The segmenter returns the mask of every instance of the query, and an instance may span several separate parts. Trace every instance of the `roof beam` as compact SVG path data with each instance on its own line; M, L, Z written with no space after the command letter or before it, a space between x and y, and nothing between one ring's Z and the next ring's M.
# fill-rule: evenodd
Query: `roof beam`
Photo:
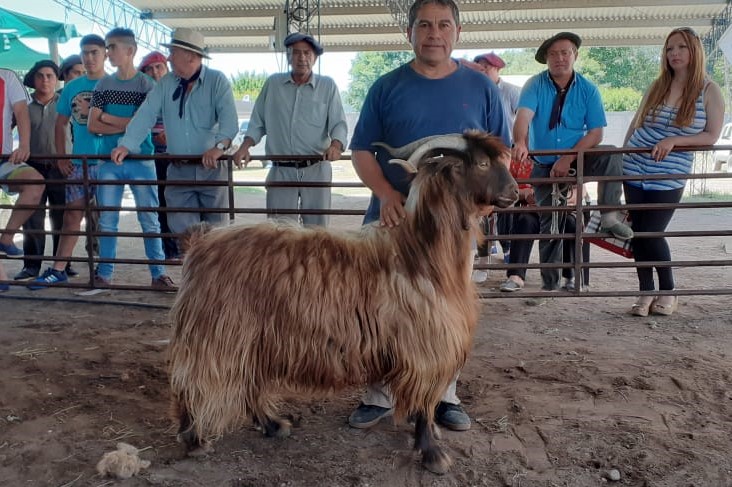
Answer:
M489 2L483 1L471 3L464 2L460 4L460 12L500 12L512 10L547 10L568 9L579 10L595 8L614 7L619 6L617 0L557 0L550 2L539 0L530 0L516 3L515 8L507 8L507 3L497 1ZM192 18L210 19L215 18L233 18L273 17L284 10L279 7L264 7L260 8L234 8L148 9L144 10L144 15L157 20L168 20ZM344 4L340 5L330 5L320 6L321 16L335 15L340 16L351 16L389 14L388 8L384 5L362 5L356 6ZM718 0L639 0L633 3L633 8L687 6L691 8L697 8L704 5L723 5L724 1Z
M552 30L566 30L599 29L606 27L609 19L595 19L597 20L575 21L529 22L477 23L463 24L462 33L479 32L485 32L488 27L492 31L511 31L533 29L540 30L547 29L550 24ZM688 27L707 27L712 25L712 17L692 19L629 19L612 21L614 28L640 28L669 27L670 23L679 22ZM401 32L396 24L390 25L364 25L331 27L323 24L319 30L320 36L339 35L372 35L395 34ZM199 29L207 38L228 37L252 37L267 36L275 32L270 28L230 28L223 27L217 28Z

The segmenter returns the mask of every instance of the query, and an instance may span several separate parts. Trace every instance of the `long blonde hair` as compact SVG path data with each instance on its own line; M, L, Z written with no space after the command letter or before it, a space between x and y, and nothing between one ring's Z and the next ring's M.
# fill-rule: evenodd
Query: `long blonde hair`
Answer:
M681 127L690 125L694 118L696 110L696 100L705 85L705 53L699 37L694 30L688 27L673 29L666 38L661 54L662 58L660 76L651 84L645 101L641 107L636 122L636 127L640 127L649 114L653 113L654 118L663 104L669 92L674 75L674 71L669 64L666 52L669 40L674 34L681 34L689 49L690 57L689 75L683 91L675 121L676 125Z

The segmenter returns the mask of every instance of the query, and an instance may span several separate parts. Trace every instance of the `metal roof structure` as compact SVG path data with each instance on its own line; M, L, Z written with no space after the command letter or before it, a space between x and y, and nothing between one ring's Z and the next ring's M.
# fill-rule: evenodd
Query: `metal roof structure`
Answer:
M459 49L537 47L542 41L559 31L570 30L581 36L585 46L619 46L660 45L671 28L681 26L691 26L702 36L707 35L720 20L729 17L728 0L467 0L458 2L461 14L462 31ZM126 0L142 13L142 18L161 23L169 28L188 27L203 31L211 52L272 52L278 35L283 33L277 30L277 24L285 13L289 0ZM312 0L318 7L305 13L311 31L329 51L404 50L409 48L404 32L405 13L412 1L404 0ZM308 18L314 13L320 12L317 19Z

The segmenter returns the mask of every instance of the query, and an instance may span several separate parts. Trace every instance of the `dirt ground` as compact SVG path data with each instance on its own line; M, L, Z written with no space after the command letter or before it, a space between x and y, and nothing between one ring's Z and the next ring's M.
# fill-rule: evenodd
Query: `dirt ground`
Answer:
M281 408L294 422L293 436L284 440L266 439L248 424L217 441L215 455L201 459L185 459L168 414L168 390L165 356L170 327L165 310L173 301L172 295L119 291L81 298L68 288L34 292L15 287L0 300L0 485L15 486L327 486L341 487L436 486L587 487L601 485L688 487L732 486L732 318L728 296L685 296L673 317L630 317L631 297L556 299L540 307L528 307L521 297L485 300L473 351L461 376L457 391L474 423L468 432L443 431L441 444L455 461L450 473L438 477L422 469L411 445L411 426L384 421L369 431L350 429L345 420L359 399L359 389L325 399L287 401ZM95 463L120 440L138 447L151 466L135 478L120 482L102 478L95 473ZM729 259L732 237L671 240L676 259ZM679 289L729 288L732 272L728 267L679 268L677 275ZM671 229L729 228L730 209L678 211ZM637 286L633 269L592 270L593 290L633 291ZM148 279L145 270L121 266L115 280L132 283ZM363 207L363 198L337 196L333 207ZM503 279L497 270L480 289L491 293ZM593 247L593 261L613 260L610 254ZM537 289L538 271L530 270L527 290ZM137 256L129 244L122 244L120 256ZM353 223L353 218L337 217L333 224ZM250 192L240 197L256 200L262 195ZM18 264L4 261L12 276ZM608 479L613 468L621 476L617 481ZM128 214L126 224L136 228Z

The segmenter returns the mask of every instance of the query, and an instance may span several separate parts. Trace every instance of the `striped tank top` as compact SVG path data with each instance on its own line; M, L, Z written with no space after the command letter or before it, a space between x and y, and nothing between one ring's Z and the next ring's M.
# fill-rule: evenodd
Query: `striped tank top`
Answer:
M627 147L652 147L660 141L668 137L695 135L703 131L706 126L706 113L704 105L704 93L708 84L708 80L695 103L696 112L690 126L681 127L674 124L678 109L664 104L655 113L651 112L646 117L642 125L634 130L628 142ZM649 153L641 153L623 154L623 171L625 175L688 174L692 172L694 153L672 151L661 161L656 162ZM686 183L685 179L672 180L641 180L629 181L625 183L646 190L669 190L683 188Z

